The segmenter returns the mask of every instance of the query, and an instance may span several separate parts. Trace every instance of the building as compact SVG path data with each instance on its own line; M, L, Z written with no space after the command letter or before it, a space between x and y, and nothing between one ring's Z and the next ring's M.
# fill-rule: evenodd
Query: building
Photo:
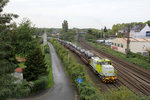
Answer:
M137 25L132 28L131 27L130 33L130 37L135 38L150 38L150 26L149 28L148 24L144 25Z
M117 36L120 32L122 36L123 37L127 37L128 35L128 27L124 27L119 30L118 31Z
M128 31L128 27L124 27L119 30L117 31L120 33L127 33Z
M16 68L14 73L10 74L17 79L15 81L14 83L18 83L22 82L23 78L23 75L22 70L23 72L22 68L18 67L19 68Z
M141 24L139 25L133 26L130 30L130 37L133 38L150 38L150 26L149 28L148 24ZM124 27L119 30L117 31L122 34L123 37L127 37L128 35L128 27Z
M150 39L144 39L140 38L142 39L136 38L130 38L130 42L129 47L131 52L135 53L144 54L142 55L147 55L148 54L147 50L150 50ZM124 53L126 53L127 45L127 38L115 38L117 39L113 39L111 44L111 48L117 51Z

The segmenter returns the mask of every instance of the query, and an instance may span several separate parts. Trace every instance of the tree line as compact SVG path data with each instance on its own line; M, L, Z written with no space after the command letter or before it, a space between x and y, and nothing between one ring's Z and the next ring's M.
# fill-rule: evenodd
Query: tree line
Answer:
M37 29L32 25L31 21L27 19L23 19L19 25L18 25L14 22L12 20L19 17L17 14L5 13L3 12L3 8L6 6L9 1L10 0L1 0L0 3L0 98L1 100L5 99L4 100L10 97L15 97L26 96L30 94L34 89L30 88L32 87L36 88L30 84L29 81L34 81L36 80L43 75L47 74L47 68L46 64L44 60L44 56L42 53L40 45L40 38L37 37ZM25 80L22 81L22 83L15 83L16 78L11 75L13 72L14 74L15 69L19 67L16 59L16 55L18 56L25 57L26 59L25 65L28 67L23 70L24 78ZM39 81L34 84L39 84L45 81L43 77L42 81ZM46 87L42 85L40 86L37 87Z

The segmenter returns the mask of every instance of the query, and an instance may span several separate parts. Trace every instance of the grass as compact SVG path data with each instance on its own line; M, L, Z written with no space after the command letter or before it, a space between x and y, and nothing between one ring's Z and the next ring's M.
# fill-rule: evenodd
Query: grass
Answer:
M19 63L18 66L24 69L25 67L26 69L25 63L23 62L21 63Z
M42 51L43 56L44 54L44 45L42 44L41 43L40 47Z
M121 85L120 90L116 89L112 89L114 90L108 92L104 94L103 94L102 98L105 100L112 100L113 97L113 100L150 100L150 97L141 95L136 95L128 89L126 87L122 86Z
M49 74L48 73L49 78L49 82L47 88L49 88L53 86L53 78L52 71L51 62L51 58L49 53L46 53L45 56L45 60L48 66L49 66L48 70Z
M25 62L20 62L22 63L18 63L18 66L24 69L25 68L28 66L25 66ZM14 55L17 57L25 57L19 54Z
M115 51L108 47L106 47L98 43L96 43L88 42L88 43L97 48L110 54L117 57L127 61L136 65L140 67L145 69L146 70L150 71L150 64L147 59L148 58L141 55L137 54L135 54L133 56L133 52L131 56L130 54L130 57L127 58L125 54Z

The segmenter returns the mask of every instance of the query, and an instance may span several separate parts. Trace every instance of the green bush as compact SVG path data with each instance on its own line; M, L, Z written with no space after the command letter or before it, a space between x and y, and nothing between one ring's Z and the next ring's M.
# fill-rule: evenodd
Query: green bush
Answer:
M8 97L13 98L18 98L28 96L31 92L31 90L27 81L23 80L22 83L19 83L11 84L11 88L8 88L1 90L0 95L1 100L6 100Z
M48 44L44 46L44 51L45 53L49 53L49 49L50 51Z
M50 54L48 53L49 54L45 54L45 60L47 64L47 66L50 66L47 68L49 80L47 88L49 88L53 86L53 76L52 71L51 58Z
M31 89L32 92L36 92L47 88L48 82L49 80L47 76L41 76L43 77L39 77L37 80L33 81L33 87Z
M150 100L150 97L144 96L143 95L139 96L136 95L128 89L126 87L122 86L121 85L120 90L116 89L112 90L114 91L109 91L109 93L105 93L103 98L105 98L107 100L111 100L113 97L113 100Z
M25 97L29 95L31 92L30 86L29 86L28 82L24 80L22 83L16 84L15 85L14 90L16 90L12 93L12 97L17 98L21 97Z

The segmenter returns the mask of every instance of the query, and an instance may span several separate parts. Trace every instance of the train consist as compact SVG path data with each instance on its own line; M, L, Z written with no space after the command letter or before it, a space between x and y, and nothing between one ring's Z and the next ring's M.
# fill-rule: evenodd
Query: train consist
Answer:
M82 59L85 64L89 65L94 72L95 73L99 76L100 80L105 83L112 83L116 82L117 78L117 72L113 66L112 62L108 59L101 58L94 56L94 54L93 53L89 51L76 46L76 45L66 41L58 39L59 42L67 48L74 52Z

